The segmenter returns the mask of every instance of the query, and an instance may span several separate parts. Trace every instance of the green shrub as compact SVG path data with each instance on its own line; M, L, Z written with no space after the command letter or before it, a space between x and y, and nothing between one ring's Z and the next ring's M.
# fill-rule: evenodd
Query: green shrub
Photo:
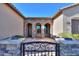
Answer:
M74 38L73 34L67 33L60 33L59 36L63 38Z
M75 39L79 39L79 34L73 34L74 38Z
M79 39L79 34L75 34L65 33L60 33L59 36L63 38L70 38L75 39Z

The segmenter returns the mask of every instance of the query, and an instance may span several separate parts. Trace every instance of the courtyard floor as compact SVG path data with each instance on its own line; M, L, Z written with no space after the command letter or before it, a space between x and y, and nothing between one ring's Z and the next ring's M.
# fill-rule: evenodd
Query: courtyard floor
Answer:
M55 40L51 38L27 38L22 42L30 42L41 41L51 42L55 43Z

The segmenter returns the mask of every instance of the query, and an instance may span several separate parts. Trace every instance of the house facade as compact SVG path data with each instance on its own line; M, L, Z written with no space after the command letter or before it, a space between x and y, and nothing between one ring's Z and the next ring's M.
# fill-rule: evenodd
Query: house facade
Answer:
M24 35L26 37L50 37L53 33L52 29L53 27L52 23L53 25L52 18L48 17L25 17L11 4L0 4L0 39L2 39L13 36L18 35Z
M79 34L79 4L75 4L64 8L59 10L55 15L56 16L50 17L25 17L11 4L0 4L0 39L7 38L5 37L10 37L16 35L24 35L26 37L49 37L53 35L57 35L61 33L67 32L68 33Z
M56 15L52 18L53 20L53 35L58 35L60 33L66 33L79 34L79 4L76 4L69 6L59 10Z

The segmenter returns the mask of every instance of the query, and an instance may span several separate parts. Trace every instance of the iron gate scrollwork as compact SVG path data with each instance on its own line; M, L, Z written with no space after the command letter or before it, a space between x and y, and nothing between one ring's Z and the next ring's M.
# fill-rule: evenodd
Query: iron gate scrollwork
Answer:
M28 56L48 56L59 55L59 44L50 42L42 42L44 41L40 42L41 41L37 42L32 42L22 43L21 46L21 55L23 56L27 55Z

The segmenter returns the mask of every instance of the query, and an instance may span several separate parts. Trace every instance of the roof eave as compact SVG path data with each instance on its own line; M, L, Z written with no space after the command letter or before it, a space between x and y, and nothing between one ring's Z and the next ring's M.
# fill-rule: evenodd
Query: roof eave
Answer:
M10 3L3 3L8 6L20 16L24 19L25 19L25 17L14 5Z
M59 10L52 18L52 20L53 20L60 16L64 10L66 10L75 6L79 5L79 3L72 5Z

